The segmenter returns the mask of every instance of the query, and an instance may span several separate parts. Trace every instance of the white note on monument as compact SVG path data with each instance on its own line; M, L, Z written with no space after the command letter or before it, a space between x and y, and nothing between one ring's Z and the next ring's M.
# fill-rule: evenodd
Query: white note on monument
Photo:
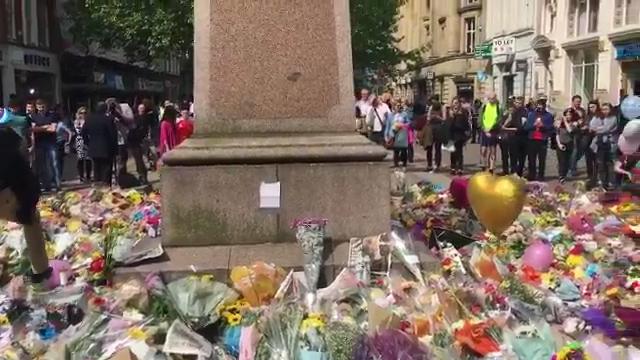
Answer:
M275 209L280 208L280 182L268 183L262 182L260 186L260 209Z

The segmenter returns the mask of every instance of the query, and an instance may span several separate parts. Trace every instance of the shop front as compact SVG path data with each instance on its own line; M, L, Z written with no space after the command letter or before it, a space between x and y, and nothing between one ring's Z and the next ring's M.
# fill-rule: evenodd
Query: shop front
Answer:
M620 69L621 73L620 82L621 93L631 95L640 95L640 38L634 41L630 41L618 44L614 44L615 48L615 58L620 64Z
M2 80L2 97L6 102L9 96L13 94L22 101L33 100L38 98L42 98L51 104L56 104L60 102L60 70L57 57L53 54L38 50L18 47L10 45L6 48L6 54L3 53Z

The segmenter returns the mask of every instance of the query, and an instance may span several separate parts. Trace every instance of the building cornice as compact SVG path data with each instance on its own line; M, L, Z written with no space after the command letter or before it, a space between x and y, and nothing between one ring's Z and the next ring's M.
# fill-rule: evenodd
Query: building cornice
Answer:
M573 39L572 39L561 44L562 48L566 50L571 50L585 47L591 45L597 44L600 37L597 35L589 35L589 36Z
M458 14L462 14L473 11L481 10L482 8L481 2L479 2L475 4L459 6L458 9ZM448 0L450 1L454 1L454 0ZM460 0L456 0L455 1L459 1Z
M488 38L487 41L491 41L494 39L496 39L508 36L519 37L523 37L531 35L535 34L534 33L534 29L532 28L522 28L510 32L508 33L500 33Z
M474 54L466 54L462 53L460 54L454 54L425 60L423 64L423 67L431 66L450 61L454 60L465 59L472 59L474 58Z
M635 40L640 39L640 27L635 27L631 28L625 28L611 32L608 36L611 42L622 42L634 39Z

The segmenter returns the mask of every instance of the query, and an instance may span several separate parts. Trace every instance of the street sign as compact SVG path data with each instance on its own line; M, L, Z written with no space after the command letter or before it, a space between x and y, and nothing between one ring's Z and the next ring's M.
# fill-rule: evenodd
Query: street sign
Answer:
M511 37L506 37L494 39L492 43L492 53L494 56L499 55L510 55L515 53L515 37L509 36Z
M484 43L476 45L475 49L474 56L477 59L487 59L492 57L492 43Z

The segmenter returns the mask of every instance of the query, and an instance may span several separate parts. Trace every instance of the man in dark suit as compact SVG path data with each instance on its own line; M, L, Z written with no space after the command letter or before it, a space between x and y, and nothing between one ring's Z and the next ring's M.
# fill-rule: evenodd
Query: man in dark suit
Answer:
M100 102L97 107L96 112L89 116L82 129L82 135L88 147L88 153L93 162L95 178L95 181L111 187L112 171L115 157L117 153L117 132L115 124L107 112L108 111L106 103Z

